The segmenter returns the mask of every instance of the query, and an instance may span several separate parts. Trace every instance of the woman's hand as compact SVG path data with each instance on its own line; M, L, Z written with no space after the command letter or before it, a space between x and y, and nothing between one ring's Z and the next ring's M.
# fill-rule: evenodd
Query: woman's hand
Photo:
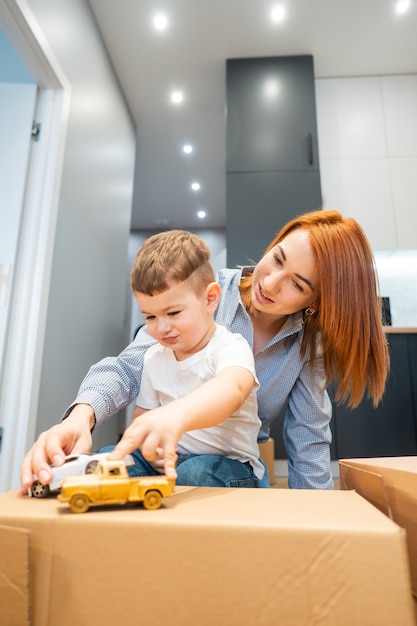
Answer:
M41 484L47 484L52 480L51 464L58 466L62 465L67 454L74 453L84 453L90 451L92 443L91 429L94 425L94 413L92 408L88 405L81 404L76 406L65 420L40 434L38 438L23 460L20 473L22 494L27 494L28 490L33 483L35 473Z

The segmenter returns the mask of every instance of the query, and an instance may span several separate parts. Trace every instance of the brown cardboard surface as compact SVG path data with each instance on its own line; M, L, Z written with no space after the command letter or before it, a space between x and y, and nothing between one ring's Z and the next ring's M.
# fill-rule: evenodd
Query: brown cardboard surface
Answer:
M32 626L125 625L231 626L310 625L331 626L413 624L413 612L404 531L360 496L350 491L312 491L245 489L177 488L177 493L164 501L163 508L149 512L138 506L96 508L83 515L73 515L67 506L54 499L40 500L30 499L15 492L0 494L0 523L17 529L26 528L30 536ZM4 623L4 605L0 609L0 624Z
M30 578L29 565L30 543L30 532L25 529L4 526L0 526L0 608L0 623L4 626L21 626L30 624Z
M353 489L368 500L406 530L408 551L410 563L413 593L417 598L417 457L394 457L351 459L339 460L340 476L341 489Z

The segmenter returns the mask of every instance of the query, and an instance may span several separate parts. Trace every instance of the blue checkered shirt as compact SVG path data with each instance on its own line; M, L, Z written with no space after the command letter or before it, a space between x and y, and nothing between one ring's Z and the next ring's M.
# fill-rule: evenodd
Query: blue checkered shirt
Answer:
M303 335L303 324L301 312L290 316L279 332L255 357L256 370L260 385L258 392L259 416L263 424L258 437L260 442L267 441L271 423L286 406L283 430L283 439L288 458L288 480L290 488L309 489L333 489L333 480L330 467L330 451L331 433L330 429L331 405L327 392L323 391L325 377L321 357L316 361L313 367L309 366L308 355L302 358L300 348ZM149 335L145 326L141 329L132 343L116 357L108 357L91 367L80 388L77 398L66 413L77 403L85 403L91 405L95 413L96 423L100 424L133 401L139 392L144 355L149 346L156 342ZM221 300L216 312L216 322L245 337L253 348L253 332L251 320L242 303L238 288L241 277L241 270L219 270L217 279L222 288Z

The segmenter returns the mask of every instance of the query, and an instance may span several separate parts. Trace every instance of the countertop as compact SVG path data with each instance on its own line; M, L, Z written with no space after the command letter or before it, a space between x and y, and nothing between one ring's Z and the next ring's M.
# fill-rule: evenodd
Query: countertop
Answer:
M384 331L388 334L416 334L417 332L417 327L404 327L388 326L384 326Z

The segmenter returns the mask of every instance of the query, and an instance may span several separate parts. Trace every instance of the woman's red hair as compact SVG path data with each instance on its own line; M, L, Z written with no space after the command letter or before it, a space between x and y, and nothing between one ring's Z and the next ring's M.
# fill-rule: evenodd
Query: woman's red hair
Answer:
M335 399L354 407L359 404L366 390L375 407L382 398L389 369L389 357L387 341L383 328L381 305L378 296L378 282L372 250L365 234L357 222L351 218L344 218L338 211L318 210L298 217L286 224L267 248L268 252L294 230L301 229L308 231L318 273L318 298L315 303L316 314L305 317L305 327L302 348L303 354L309 348L312 361L316 358L317 340L321 343L327 386L335 379L337 386ZM250 296L251 276L242 280L241 287L242 300L250 312L254 314Z

